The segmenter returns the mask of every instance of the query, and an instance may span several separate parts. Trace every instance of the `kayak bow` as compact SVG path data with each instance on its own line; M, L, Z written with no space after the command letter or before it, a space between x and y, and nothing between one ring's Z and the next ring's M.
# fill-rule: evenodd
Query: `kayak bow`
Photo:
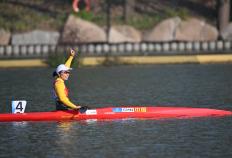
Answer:
M31 112L19 114L14 114L8 113L4 114L0 114L0 122L6 122L29 121L55 121L76 120L80 120L95 119L99 120L106 119L118 119L131 118L154 119L159 119L182 118L204 117L217 116L227 116L232 115L231 111L213 109L203 108L199 108L177 107L156 107L128 106L123 107L109 107L103 108L89 109L84 113L80 113L74 110L61 111L41 112Z

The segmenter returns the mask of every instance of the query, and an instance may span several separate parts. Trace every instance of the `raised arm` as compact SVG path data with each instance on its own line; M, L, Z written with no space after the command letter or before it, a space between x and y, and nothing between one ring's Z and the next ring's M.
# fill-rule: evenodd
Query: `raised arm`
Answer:
M76 52L72 49L70 49L70 55L68 59L65 63L65 66L69 68L71 67L72 60L74 59Z

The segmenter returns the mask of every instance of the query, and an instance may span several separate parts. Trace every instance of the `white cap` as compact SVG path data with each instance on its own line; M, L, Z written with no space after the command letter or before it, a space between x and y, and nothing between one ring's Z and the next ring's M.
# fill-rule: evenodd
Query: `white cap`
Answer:
M65 64L61 64L56 68L56 72L58 75L60 71L69 71L73 69L71 68L69 68L64 65Z

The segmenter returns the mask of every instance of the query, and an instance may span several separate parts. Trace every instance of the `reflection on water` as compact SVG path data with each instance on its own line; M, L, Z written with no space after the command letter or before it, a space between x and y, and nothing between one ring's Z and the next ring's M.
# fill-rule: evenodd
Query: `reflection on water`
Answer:
M228 158L232 157L232 151L231 147L232 143L232 117L223 117L221 118L208 118L157 120L137 120L133 119L98 121L94 120L80 121L54 122L30 122L8 123L0 123L0 157L45 157L49 158L78 157L151 157L161 158L165 157L192 158L198 157L211 158L225 157ZM88 68L84 68L73 70L68 83L72 100L75 102L92 107L100 107L124 105L144 105L205 107L232 110L232 65L165 65L143 66L129 66ZM0 112L10 112L11 99L23 99L28 101L27 107L26 111L50 111L56 109L50 93L52 84L51 74L54 69L40 68L36 69L1 69L0 88Z
M67 134L69 130L70 131L73 125L72 122L66 121L68 122L58 122L57 127L57 131L58 129L57 133L58 132L64 133L62 132L66 133L67 131Z

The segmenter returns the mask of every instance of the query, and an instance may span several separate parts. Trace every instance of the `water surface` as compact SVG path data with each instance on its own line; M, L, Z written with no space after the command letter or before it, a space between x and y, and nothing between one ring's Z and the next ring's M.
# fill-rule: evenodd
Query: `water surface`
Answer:
M104 121L39 122L0 123L0 157L45 157L49 158L76 157L153 157L161 158L166 157L190 158L203 157L205 158L232 157L232 117L223 117L221 118L175 119L165 120L120 120ZM67 84L70 90L70 96L73 101L82 105L88 105L92 107L101 107L125 105L177 106L198 107L214 108L232 110L232 65L227 64L217 65L159 65L137 66L101 67L93 68L79 68L73 71ZM0 109L1 113L10 112L11 99L24 99L28 101L27 107L26 111L50 111L55 109L51 95L52 79L51 75L54 70L49 68L26 69L0 69Z

